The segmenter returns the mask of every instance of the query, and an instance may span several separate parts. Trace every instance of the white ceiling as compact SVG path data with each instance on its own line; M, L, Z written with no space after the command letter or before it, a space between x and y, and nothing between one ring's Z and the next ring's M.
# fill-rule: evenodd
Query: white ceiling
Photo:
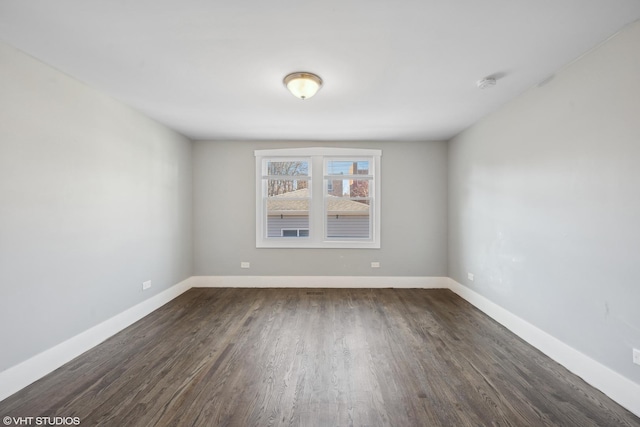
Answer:
M257 0L0 0L0 39L141 111L192 139L317 140L446 140L516 96L545 79L640 16L640 0ZM326 84L314 98L303 101L293 97L282 85L283 76L293 71L309 71L319 74ZM498 83L493 89L479 90L475 81L488 76L498 77Z

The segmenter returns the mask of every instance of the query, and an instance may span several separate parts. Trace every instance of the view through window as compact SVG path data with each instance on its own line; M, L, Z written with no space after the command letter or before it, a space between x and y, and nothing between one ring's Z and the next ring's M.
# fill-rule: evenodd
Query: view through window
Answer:
M380 150L321 148L266 150L256 150L256 211L257 225L256 247L340 247L379 248L379 180Z

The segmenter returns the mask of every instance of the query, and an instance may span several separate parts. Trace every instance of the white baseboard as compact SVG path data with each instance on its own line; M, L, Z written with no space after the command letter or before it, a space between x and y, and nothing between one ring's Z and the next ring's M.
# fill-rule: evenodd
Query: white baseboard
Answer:
M193 287L318 287L415 288L443 288L448 286L448 277L396 277L320 276L192 276L164 291L111 318L75 336L0 373L0 401L48 374L88 350L99 344Z
M481 295L452 279L448 279L450 283L447 287L521 338L581 378L595 388L601 391L613 400L636 415L640 417L640 385L619 374L531 324Z
M166 290L103 322L75 336L0 373L0 401L48 374L83 353L104 341L175 298L189 289L188 278Z
M451 290L494 319L521 338L541 351L633 413L640 416L640 385L583 354L465 286L447 277L309 276L192 276L159 294L56 346L0 373L0 401L44 376L107 339L193 287L220 287L287 288L295 287L318 288L422 288L426 289L443 288Z
M238 287L261 288L423 288L427 289L440 288L448 288L450 279L446 277L419 277L397 276L391 277L369 276L194 276L189 279L191 287Z

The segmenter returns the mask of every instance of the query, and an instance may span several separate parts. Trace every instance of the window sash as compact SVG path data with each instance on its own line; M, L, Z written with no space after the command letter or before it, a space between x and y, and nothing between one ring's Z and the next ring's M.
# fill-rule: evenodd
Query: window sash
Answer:
M371 242L374 238L374 218L372 214L374 207L375 191L375 162L373 156L358 157L350 156L326 156L323 162L323 169L325 185L323 219L324 219L323 238L327 241ZM367 183L367 196L354 196L351 186L356 182ZM367 163L367 174L357 173L359 163ZM329 183L333 184L333 194L328 193ZM342 195L335 194L335 187L342 190ZM364 200L367 210L365 210L360 206ZM337 206L330 205L340 203L342 210ZM339 172L334 167L345 170ZM345 189L345 185L350 187Z

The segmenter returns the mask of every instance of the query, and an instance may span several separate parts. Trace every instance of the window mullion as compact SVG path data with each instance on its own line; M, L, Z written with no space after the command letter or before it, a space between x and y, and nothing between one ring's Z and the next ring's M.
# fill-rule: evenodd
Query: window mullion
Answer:
M312 172L313 176L311 181L312 187L310 206L311 241L317 244L319 244L324 241L325 228L324 221L324 187L323 172L324 168L322 156L314 156L312 159Z

